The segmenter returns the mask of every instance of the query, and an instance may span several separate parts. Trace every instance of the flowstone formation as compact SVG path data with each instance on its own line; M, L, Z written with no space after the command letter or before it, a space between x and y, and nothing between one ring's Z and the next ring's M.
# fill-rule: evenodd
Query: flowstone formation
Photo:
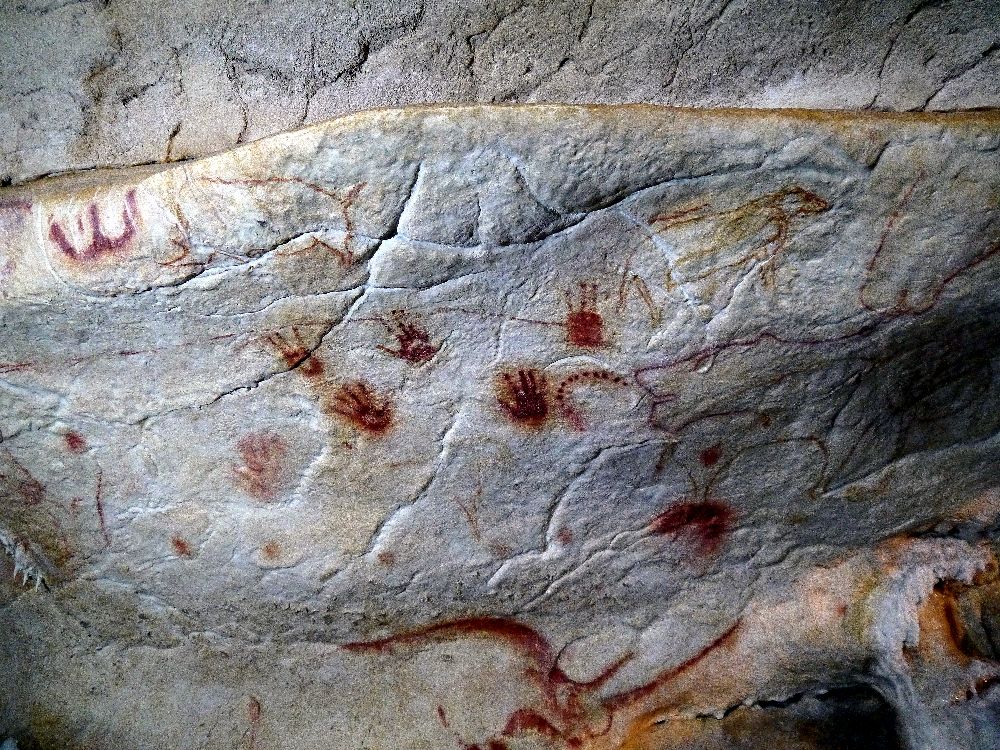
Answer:
M0 648L0 732L25 748L458 748L463 750L745 748L996 748L1000 743L1000 589L996 545L1000 500L1000 114L888 115L539 106L430 108L367 113L277 136L202 161L59 177L0 192L0 537L6 550Z

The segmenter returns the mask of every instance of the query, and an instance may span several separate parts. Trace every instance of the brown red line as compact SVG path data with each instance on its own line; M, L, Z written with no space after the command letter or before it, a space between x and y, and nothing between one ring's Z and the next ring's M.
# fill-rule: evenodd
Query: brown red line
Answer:
M641 700L658 689L663 685L676 678L696 665L715 650L728 644L738 632L742 624L742 620L738 619L734 624L700 651L680 664L659 675L647 684L608 699L604 701L603 705L612 712Z

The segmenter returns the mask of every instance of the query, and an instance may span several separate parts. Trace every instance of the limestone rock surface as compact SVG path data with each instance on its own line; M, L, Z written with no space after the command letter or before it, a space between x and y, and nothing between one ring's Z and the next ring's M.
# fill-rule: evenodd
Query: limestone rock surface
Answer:
M828 747L995 748L1000 744L1000 586L995 549L1000 501L1000 117L995 113L898 115L676 110L652 107L469 106L366 113L272 137L202 161L63 176L0 191L0 541L5 549L0 626L0 733L33 748L463 748L467 750Z
M636 102L686 106L794 107L936 111L1000 106L1000 13L996 0L792 0L462 0L172 0L9 0L0 5L0 185L65 170L199 158L268 135L364 109L429 103Z

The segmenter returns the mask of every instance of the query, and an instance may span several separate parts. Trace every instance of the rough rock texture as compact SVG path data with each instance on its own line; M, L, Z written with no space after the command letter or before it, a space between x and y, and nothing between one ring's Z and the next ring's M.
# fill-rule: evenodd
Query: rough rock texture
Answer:
M471 0L249 0L237 3L232 0L6 0L0 12L0 181L21 181L40 174L89 167L159 162L206 155L254 139L363 108L434 102L640 102L692 106L792 107L950 110L1000 105L1000 11L996 0L854 0L835 2L820 0Z
M995 748L1000 742L1000 588L994 543L1000 508L1000 114L869 115L538 106L437 108L364 114L274 137L198 162L55 178L0 192L0 539L7 551L0 617L0 731L33 748L466 748Z

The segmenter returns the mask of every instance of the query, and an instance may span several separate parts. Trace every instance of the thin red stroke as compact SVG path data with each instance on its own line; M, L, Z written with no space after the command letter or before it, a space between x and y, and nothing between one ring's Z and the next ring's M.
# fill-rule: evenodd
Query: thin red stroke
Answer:
M932 309L939 301L946 287L958 276L976 267L1000 252L1000 243L996 244L988 250L950 272L935 286L927 303L921 306L914 306L907 301L910 290L904 289L900 292L894 306L883 311L867 300L867 294L876 266L888 243L889 239L911 202L917 188L926 176L921 172L907 189L887 221L874 252L865 265L865 276L858 294L859 304L865 309L872 312L879 312L891 318L907 315L920 315Z
M225 185L238 185L252 187L257 187L277 183L285 183L298 184L338 202L342 200L335 191L324 188L317 184L298 177L271 177L265 178L228 179L220 178L202 178L206 182Z
M367 182L356 183L346 190L342 197L333 191L299 177L268 177L270 178L240 179L202 178L207 182L225 185L240 185L250 187L256 187L274 183L297 184L333 200L338 204L344 224L345 240L346 249L341 253L338 249L320 240L314 240L314 244L310 248L317 242L331 250L344 265L348 265L355 259L350 246L353 242L355 227L354 221L350 215L350 209L362 190L367 186Z
M765 342L807 347L843 342L855 338L863 338L871 335L877 328L878 324L873 322L864 325L855 331L827 338L801 338L787 337L765 331L751 337L710 345L691 353L677 357L662 363L647 365L636 369L634 375L637 385L651 395L656 396L652 386L644 381L645 374L677 369L683 365L690 364L693 371L706 361L728 350L738 348L753 348Z
M734 638L742 626L742 620L738 618L734 624L714 640L694 655L680 664L661 673L649 683L605 700L603 706L613 713L622 708L632 705L648 696L666 684L692 668L714 651L729 644Z
M255 696L251 695L248 702L248 720L249 724L248 735L248 746L249 750L256 750L258 736L260 729L262 717L262 706L259 699Z
M918 316L926 313L938 303L945 290L956 278L1000 253L1000 242L987 251L946 275L936 287L928 303L922 307L904 306L906 293L902 292L900 301L895 308L879 311L867 306L862 298L867 279L859 292L859 303L868 310L877 313L876 318L854 331L825 338L803 338L782 336L766 331L748 338L710 345L694 352L662 363L640 367L635 372L636 383L653 398L653 410L660 403L676 400L676 394L657 394L652 385L643 381L647 373L674 369L691 362L691 370L695 369L709 359L732 348L752 348L766 341L808 348L828 344L839 343L856 338L866 338L873 334L884 324L905 316Z

